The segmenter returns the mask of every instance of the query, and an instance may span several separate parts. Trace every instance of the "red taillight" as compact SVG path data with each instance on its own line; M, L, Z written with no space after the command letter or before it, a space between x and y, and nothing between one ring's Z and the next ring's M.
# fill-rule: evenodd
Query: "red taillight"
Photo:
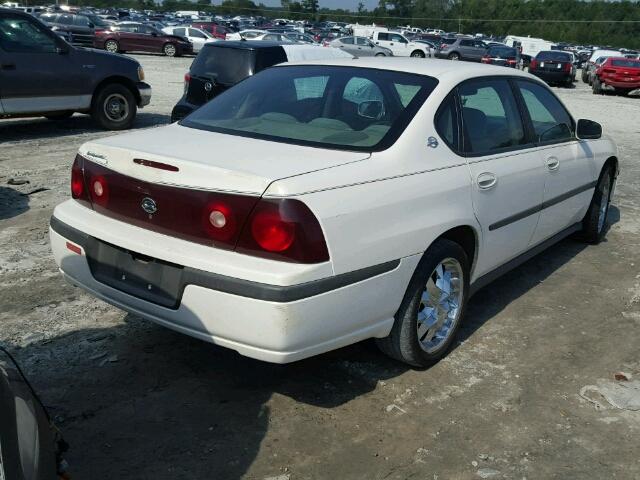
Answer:
M71 172L71 193L73 199L79 199L83 197L85 192L84 189L84 180L81 162L81 159L77 156L74 161Z
M446 44L442 44L440 48L441 52L443 50L447 50L449 47L449 45L445 43Z
M538 63L536 59L534 58L532 58L530 62L529 67L531 69L536 69L538 65Z
M491 58L488 56L486 55L482 57L481 62L484 63L489 63L491 62Z
M189 72L187 72L184 76L184 93L187 93L191 79L191 76Z
M515 65L517 63L515 59L508 59L507 62L507 64L511 65Z
M318 263L329 260L328 251L322 230L316 217L303 202L293 199L263 199L256 206L241 235L236 248L238 252L281 260L303 263Z
M564 66L564 70L565 72L569 72L571 71L571 67L572 67L571 63L565 63Z
M89 184L89 192L92 202L102 206L106 206L109 200L109 189L107 181L105 177L100 175L90 177Z

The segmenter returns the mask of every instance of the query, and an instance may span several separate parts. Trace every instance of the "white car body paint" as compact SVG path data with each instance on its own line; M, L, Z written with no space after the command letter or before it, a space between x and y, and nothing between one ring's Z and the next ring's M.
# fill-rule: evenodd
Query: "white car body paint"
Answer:
M366 67L431 75L440 81L395 144L373 154L306 147L208 132L174 125L92 141L82 146L79 153L120 173L150 182L302 200L318 218L328 246L330 261L314 264L299 264L266 259L201 245L134 226L99 214L71 199L57 206L53 218L82 233L119 247L179 265L256 284L281 287L296 286L333 278L389 262L394 264L386 271L336 289L290 301L263 300L187 284L177 309L165 308L107 286L93 279L84 250L79 255L66 248L70 239L51 228L51 244L56 262L67 279L107 302L168 327L261 360L284 364L365 339L388 336L409 281L422 255L437 238L454 227L471 227L477 240L471 275L472 282L581 220L593 194L593 187L496 230L489 229L492 223L570 191L577 184L595 183L605 161L618 153L614 143L608 138L575 141L553 146L524 148L513 152L468 158L451 151L434 127L434 115L446 96L460 83L473 77L504 76L524 78L545 85L527 73L508 68L434 60L368 58L354 60L322 60L323 65ZM179 173L142 167L132 162L133 157L179 166ZM477 176L490 170L499 178L495 189L478 191ZM560 159L559 171L548 171L544 160L551 155ZM429 136L439 141L436 149L426 145Z

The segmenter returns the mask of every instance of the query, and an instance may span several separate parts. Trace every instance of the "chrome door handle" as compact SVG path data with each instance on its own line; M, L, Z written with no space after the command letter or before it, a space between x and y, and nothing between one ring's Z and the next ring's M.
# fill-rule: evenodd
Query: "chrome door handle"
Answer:
M476 180L478 187L482 190L487 190L493 188L497 183L497 178L494 173L487 172L483 172L478 175Z
M560 165L558 158L554 157L550 157L546 159L546 164L548 168L548 169L553 171L558 169Z

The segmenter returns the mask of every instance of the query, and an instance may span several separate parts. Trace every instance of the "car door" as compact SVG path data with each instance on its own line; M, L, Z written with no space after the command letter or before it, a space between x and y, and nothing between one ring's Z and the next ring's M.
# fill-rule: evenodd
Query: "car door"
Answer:
M545 185L543 203L539 221L531 244L537 244L580 221L591 199L598 175L597 169L587 143L576 139L575 134L575 124L571 116L560 102L548 88L535 82L526 80L514 81L522 98L526 114L529 118L538 143L537 150L545 165Z
M355 37L345 37L337 40L338 48L353 55L358 55L357 50L355 43Z
M187 36L188 40L192 43L195 51L200 51L206 42L207 38L204 33L203 33L198 30L193 28L189 28L187 32Z
M117 32L115 36L119 44L121 50L138 50L141 48L137 31L137 26L130 24L126 24L124 25L120 25L115 27L115 32Z
M162 51L163 42L161 37L163 34L154 28L147 25L137 25L137 40L140 50L148 52L158 52Z
M470 60L473 56L473 40L461 39L459 43L458 51L459 49L461 59L466 60Z
M375 56L374 46L367 38L363 37L354 37L356 44L358 48L358 56Z
M485 43L481 41L476 40L475 42L474 40L473 46L471 49L471 54L472 60L477 61L479 62L485 53L487 48Z
M22 16L2 13L0 18L0 85L4 113L12 114L84 109L90 106L91 94L85 90L89 84L89 69L83 68L76 50L66 44L53 33L35 20Z
M539 208L542 203L546 170L543 163L530 140L515 96L508 79L501 78L471 79L458 86L463 132L463 146L472 182L472 200L475 214L482 228L483 244L483 254L478 256L477 274L482 275L514 258L525 251L535 230L539 216Z
M406 38L399 34L391 34L390 39L391 40L390 45L394 55L401 56L409 56L408 47L408 42Z

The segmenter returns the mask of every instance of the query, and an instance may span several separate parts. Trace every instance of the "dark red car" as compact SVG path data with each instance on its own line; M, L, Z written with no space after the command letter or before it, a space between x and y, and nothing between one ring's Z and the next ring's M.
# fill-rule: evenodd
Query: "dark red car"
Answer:
M592 84L593 94L600 94L605 91L612 91L619 94L626 95L633 90L640 88L640 60L621 57L609 57L596 69Z
M108 30L98 31L95 32L94 47L106 50L113 53L120 52L132 51L156 53L163 53L170 57L193 53L193 46L189 41L181 37L167 34L149 25L134 23L117 24Z
M230 29L224 26L218 24L214 22L196 22L191 25L192 27L201 29L211 34L215 38L225 40L228 33L234 33Z

